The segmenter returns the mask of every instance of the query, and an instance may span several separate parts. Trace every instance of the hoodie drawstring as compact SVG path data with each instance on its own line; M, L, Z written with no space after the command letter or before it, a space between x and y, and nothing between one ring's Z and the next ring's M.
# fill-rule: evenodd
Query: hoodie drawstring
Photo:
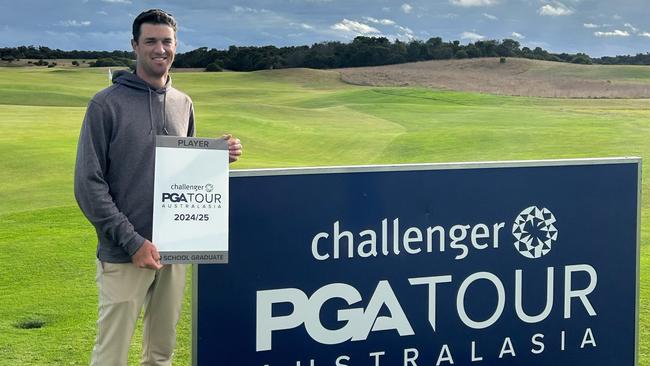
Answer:
M149 113L151 127L150 134L154 131L154 124L153 120L152 103L151 96L152 92L151 88L148 88L148 97L149 109L150 115ZM162 131L164 135L169 135L169 133L166 127L166 97L167 93L164 93L163 100L163 122ZM157 133L157 128L156 130L156 135Z
M171 87L171 77L169 77L164 85L157 90L152 88L150 84L141 79L135 72L132 73L125 70L115 71L112 78L113 83L123 85L130 88L143 91L146 89L148 91L148 95L150 127L150 135L154 133L158 135L158 125L154 119L152 93L156 93L156 95L163 94L163 121L161 134L170 135L166 125L166 96Z
M163 131L164 135L169 135L169 132L167 131L166 124L166 97L167 93L164 93L163 104Z
M151 126L150 135L152 134L154 130L154 126L152 112L151 90L149 87L148 89L148 100L149 112L150 124Z

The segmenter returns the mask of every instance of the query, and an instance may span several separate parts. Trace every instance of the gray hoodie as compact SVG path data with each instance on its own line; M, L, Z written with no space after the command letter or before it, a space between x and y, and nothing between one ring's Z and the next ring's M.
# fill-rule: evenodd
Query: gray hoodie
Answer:
M194 136L195 132L192 100L183 93L171 87L171 78L162 89L155 90L135 74L125 71L118 71L113 78L113 85L97 93L89 103L79 137L74 182L74 192L79 206L87 218L95 227L98 238L97 257L102 261L117 263L131 262L131 256L141 247L145 239L151 240L152 227L155 136L165 134L176 136Z

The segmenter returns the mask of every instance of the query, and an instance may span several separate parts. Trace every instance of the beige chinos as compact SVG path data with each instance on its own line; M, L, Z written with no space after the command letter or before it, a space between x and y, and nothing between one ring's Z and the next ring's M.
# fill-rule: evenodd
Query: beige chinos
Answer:
M99 314L97 324L97 334L91 362L91 366L118 366L127 365L129 347L139 314L144 305L142 358L141 365L152 366L170 365L175 344L176 328L181 312L185 282L186 264L164 265L161 270L155 270L138 268L131 263L114 263L102 262L98 260L97 265L96 281L99 292Z

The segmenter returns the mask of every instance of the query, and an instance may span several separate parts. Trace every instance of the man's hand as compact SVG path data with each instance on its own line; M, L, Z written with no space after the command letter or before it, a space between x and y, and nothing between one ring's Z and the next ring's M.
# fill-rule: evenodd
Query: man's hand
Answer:
M136 253L132 257L132 263L139 268L147 268L157 270L161 268L160 259L161 258L155 245L150 241L145 239L144 243Z
M234 137L230 134L226 134L221 137L228 142L229 154L229 159L230 163L237 161L242 154L242 146L240 140Z

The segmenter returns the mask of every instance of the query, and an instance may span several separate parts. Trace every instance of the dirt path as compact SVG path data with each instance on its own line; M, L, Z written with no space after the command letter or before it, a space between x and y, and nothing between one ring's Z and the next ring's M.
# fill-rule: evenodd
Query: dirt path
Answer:
M500 63L499 58L482 58L484 59L430 61L386 66L338 69L344 82L358 85L381 86L420 86L429 88L487 93L503 95L571 98L650 98L650 66L624 66L580 65L523 59L508 58L506 63Z

